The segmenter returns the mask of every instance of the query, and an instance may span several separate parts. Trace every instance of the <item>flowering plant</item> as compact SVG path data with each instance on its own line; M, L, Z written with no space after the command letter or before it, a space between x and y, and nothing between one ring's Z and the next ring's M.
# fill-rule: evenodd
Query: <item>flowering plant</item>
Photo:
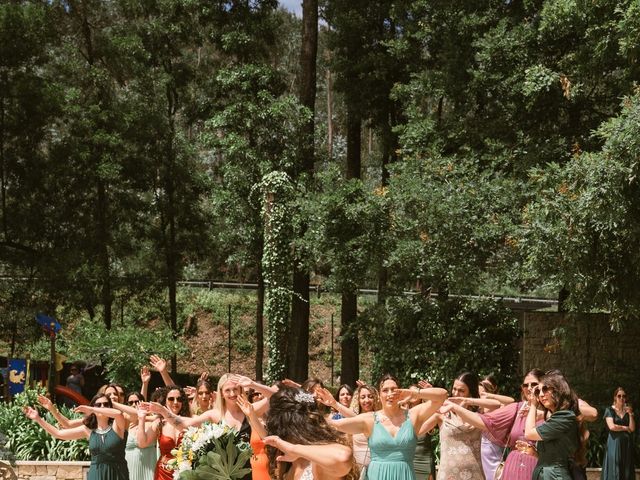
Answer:
M238 480L248 474L251 470L245 467L252 454L249 443L240 437L237 431L231 427L206 422L201 427L190 427L184 431L181 444L170 453L176 457L168 462L168 467L174 470L173 480Z

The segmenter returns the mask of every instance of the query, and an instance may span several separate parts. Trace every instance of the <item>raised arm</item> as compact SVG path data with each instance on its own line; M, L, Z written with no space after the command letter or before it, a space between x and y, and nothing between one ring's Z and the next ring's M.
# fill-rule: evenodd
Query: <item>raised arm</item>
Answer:
M486 392L482 394L481 393L481 397L486 399L499 401L498 402L502 405L507 405L511 404L515 402L514 398L509 396L492 393Z
M585 401L581 399L578 399L579 407L580 414L578 418L579 421L589 422L593 422L597 420L598 414L597 409L593 407Z
M114 408L122 412L127 422L132 423L137 423L138 420L137 415L137 409L128 405L122 404L118 402L112 400L113 409Z
M38 401L54 418L59 424L63 428L72 428L77 427L83 425L83 418L70 419L65 416L59 411L57 407L49 398L42 395L38 395Z
M249 422L253 432L254 431L258 434L260 438L264 439L267 435L266 429L261 421L254 408L253 409L253 404L250 403L244 395L237 396L237 404Z
M398 389L400 394L408 395L414 398L423 400L424 402L410 409L410 413L411 419L414 429L418 429L425 422L437 411L447 398L448 392L442 388L429 387L427 388L421 388L417 390L407 389Z
M158 437L159 419L157 419L152 422L147 422L147 417L148 411L145 407L141 407L137 412L138 420L138 426L136 434L136 443L139 448L144 448L155 443Z
M495 399L491 399L483 397L479 398L467 397L450 397L448 400L464 407L471 406L476 406L488 410L494 410L501 407L502 405L499 401Z
M532 393L530 400L530 406L525 422L525 438L528 440L540 441L542 438L537 431L536 427L537 415L537 396Z
M193 417L184 417L176 415L167 408L155 402L146 402L142 404L144 408L163 417L170 424L180 431L191 426L198 426L207 421L214 423L219 423L222 418L216 409L212 409L205 412L200 415Z
M332 408L340 413L344 418L353 417L357 415L354 411L338 402L330 392L325 388L318 388L315 393L318 400L323 404Z
M445 404L445 407L450 407L452 411L462 419L466 423L480 430L486 430L487 428L485 424L478 413L469 410L461 405L452 402Z
M28 406L23 408L23 411L26 417L37 423L48 433L55 438L62 440L75 440L83 438L88 438L90 434L90 430L86 427L84 425L71 428L66 428L60 429L50 424L41 418L37 410Z
M157 355L151 355L150 362L151 366L159 372L166 386L173 385L174 383L169 373L167 368L167 364L166 360L162 358Z
M373 428L373 413L364 413L354 417L338 419L339 420L327 420L328 423L341 432L349 434L359 434L361 433L368 437L370 436Z
M442 416L438 413L434 413L431 417L424 422L420 427L417 434L419 436L425 435L431 432L434 428L442 423Z
M341 478L347 475L350 471L352 467L352 451L350 447L336 443L303 445L293 444L285 441L276 436L269 436L264 439L266 444L271 446L279 450L284 453L277 458L279 461L292 462L299 458L303 458L309 461L316 467L322 470L322 478Z
M86 405L82 405L75 408L74 412L85 414L83 415L97 414L101 414L113 419L113 425L114 429L119 436L123 437L125 432L127 429L128 420L124 416L123 412L116 408L100 407L93 407Z
M141 367L140 373L141 383L141 388L140 392L143 396L143 400L149 400L148 395L148 389L151 377L151 374L148 366L144 365L146 366Z

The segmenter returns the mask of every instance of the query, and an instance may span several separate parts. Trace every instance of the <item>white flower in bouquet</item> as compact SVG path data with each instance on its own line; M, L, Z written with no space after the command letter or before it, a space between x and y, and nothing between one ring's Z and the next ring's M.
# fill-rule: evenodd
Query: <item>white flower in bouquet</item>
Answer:
M183 432L183 437L180 446L171 452L176 457L169 462L169 467L174 470L173 479L179 480L199 479L202 473L206 472L208 479L213 471L215 479L224 480L236 480L251 471L244 467L252 453L249 443L238 437L238 433L234 428L206 422L201 427L190 427Z

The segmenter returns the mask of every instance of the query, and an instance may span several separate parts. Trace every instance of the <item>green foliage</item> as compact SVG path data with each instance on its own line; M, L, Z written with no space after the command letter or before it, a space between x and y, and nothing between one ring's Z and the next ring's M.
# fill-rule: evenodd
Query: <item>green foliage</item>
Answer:
M640 94L624 100L622 114L603 124L596 134L605 143L601 152L577 154L564 165L555 164L532 173L532 182L537 188L537 195L524 212L523 247L527 254L526 271L559 287L565 286L570 293L568 305L578 311L601 310L611 311L613 325L640 312L640 295L634 286L640 278L640 258L636 247L640 239L637 223L640 213L640 189L638 181L640 170L640 128Z
M37 424L26 417L22 411L23 406L38 406L37 395L45 393L44 388L40 390L27 390L23 393L17 395L11 403L0 403L0 433L4 434L7 440L6 448L12 451L15 456L16 460L79 461L84 461L89 459L88 441L85 439L69 441L56 440ZM63 406L59 408L61 413L69 418L78 417L71 410ZM53 417L47 413L43 418L50 423L55 424Z
M181 480L234 480L239 479L251 472L251 468L244 468L252 454L251 450L244 450L239 453L233 442L228 442L225 450L223 450L218 439L215 439L215 451L210 451L200 457L198 464L195 470L182 472L180 476Z
M367 347L374 355L373 380L387 372L395 374L405 386L425 378L435 385L449 387L455 376L463 370L470 370L482 374L493 373L504 390L508 391L517 373L518 353L516 342L519 333L513 313L495 299L477 299L473 300L453 299L446 302L436 302L419 296L411 297L390 297L385 305L370 309L364 314L361 323L361 331Z
M114 382L127 386L137 385L139 381L139 371L141 366L148 363L148 359L151 354L156 354L164 358L169 358L174 354L183 354L186 350L181 341L175 339L171 330L167 328L157 329L141 329L135 326L115 326L110 330L106 330L102 323L93 323L85 321L79 323L74 331L65 334L68 344L67 354L74 358L83 359L91 363L102 364L109 382Z
M266 341L269 353L266 375L271 382L285 377L286 367L286 345L289 319L292 288L291 284L292 262L291 254L292 230L290 215L290 202L293 190L290 178L283 172L275 171L269 174L265 175L260 186L263 199L263 215L265 216L264 249L262 260L263 275L266 287L265 298L265 316L268 322Z
M393 239L389 243L387 263L393 273L393 279L400 288L412 285L418 279L425 288L434 288L440 291L474 292L485 271L499 278L508 269L508 265L516 256L515 226L518 219L513 205L517 202L520 184L506 176L483 170L477 162L455 158L440 158L435 157L407 159L393 167L389 188L391 219L390 235Z
M328 281L324 287L333 291L355 291L367 278L374 266L381 262L382 253L388 245L388 239L385 235L389 225L388 208L389 203L384 189L370 190L365 183L356 179L344 180L338 169L332 168L318 174L318 191L311 200L306 196L296 199L297 207L302 218L308 219L309 225L303 238L296 240L296 244L309 253L317 269L329 272Z

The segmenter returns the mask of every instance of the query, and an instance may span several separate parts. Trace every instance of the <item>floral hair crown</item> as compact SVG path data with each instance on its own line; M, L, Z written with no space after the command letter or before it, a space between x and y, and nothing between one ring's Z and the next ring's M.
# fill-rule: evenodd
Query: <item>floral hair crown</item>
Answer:
M302 391L299 391L295 396L294 398L296 402L301 403L315 404L315 397L310 393Z

